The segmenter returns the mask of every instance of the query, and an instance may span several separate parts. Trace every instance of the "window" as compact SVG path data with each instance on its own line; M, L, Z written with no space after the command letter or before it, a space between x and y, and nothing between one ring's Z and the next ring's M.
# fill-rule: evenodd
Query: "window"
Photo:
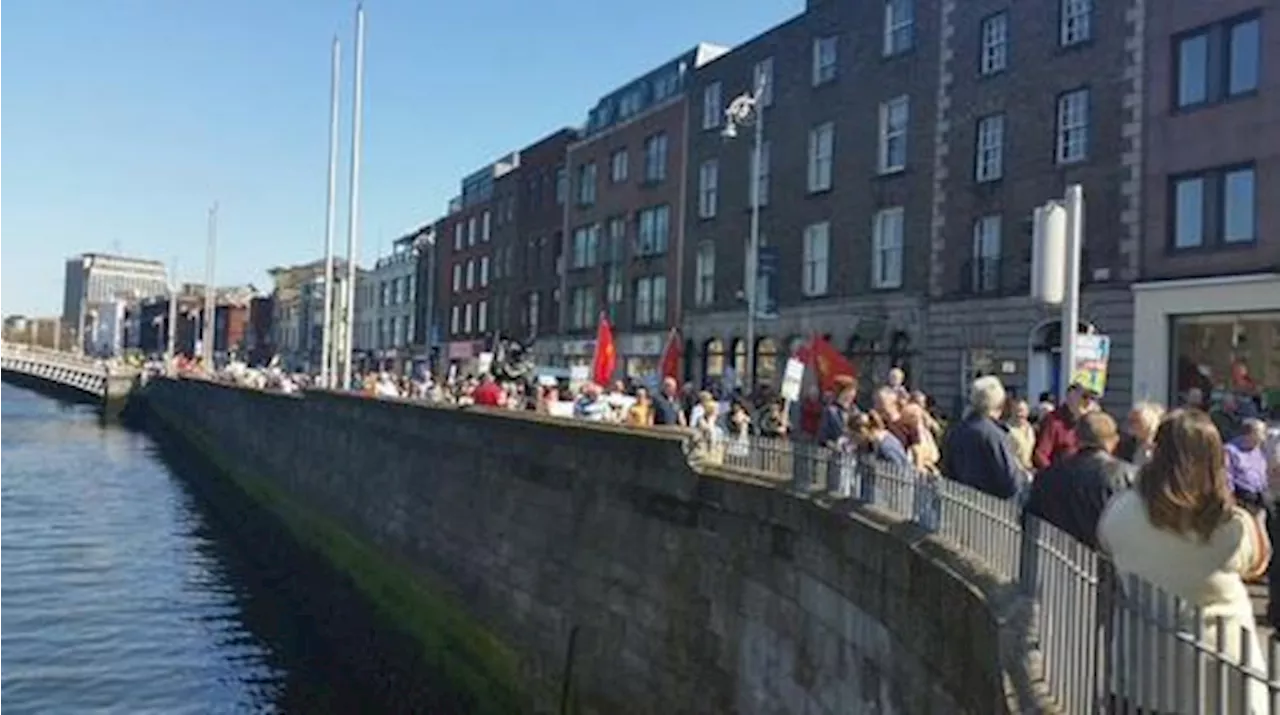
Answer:
M662 275L658 275L638 279L635 284L634 323L639 326L658 325L666 323L666 277Z
M883 174L901 171L905 168L907 153L907 131L909 116L909 98L904 95L880 104L880 113L879 171Z
M482 215L481 238L480 237L481 242L489 242L491 234L491 218L490 211L486 210Z
M771 145L769 141L763 141L760 146L760 169L757 179L759 205L764 206L768 204L771 167L770 149ZM755 155L753 151L751 164L755 163ZM751 183L749 178L748 183L748 190L750 194ZM754 197L748 196L748 206Z
M975 157L975 181L980 182L989 182L1002 178L1004 119L1004 114L995 114L979 119L977 126Z
M816 87L833 80L836 75L837 49L837 37L833 36L814 38L812 48L812 85Z
M1170 370L1170 402L1185 397L1192 387L1206 396L1231 394L1244 388L1255 395L1273 395L1280 390L1280 352L1276 348L1276 340L1280 333L1280 311L1257 311L1237 313L1212 313L1197 311L1188 315L1171 316L1169 333L1171 353L1168 357L1172 365L1197 366L1194 370Z
M807 297L824 296L828 291L828 275L829 223L823 222L806 227L803 238L803 255L802 294Z
M1209 38L1207 32L1181 38L1177 43L1176 56L1177 60L1176 107L1187 107L1203 103L1208 100L1208 56Z
M539 309L540 295L537 291L533 291L528 295L527 304L527 320L526 325L530 334L537 335L539 324Z
M760 106L764 107L771 106L773 102L773 58L769 57L756 63L753 70L753 90L762 90L759 100Z
M624 217L615 217L608 220L608 244L602 260L609 263L620 263L624 257L624 246L627 230L627 223Z
M463 224L460 222L455 224L454 235L454 250L460 250L463 248L464 228Z
M914 0L885 0L884 7L884 24L883 55L887 57L907 51L912 47L913 41L914 17Z
M565 168L562 166L555 169L555 199L557 204L561 206L564 202L567 194L567 177Z
M473 324L473 306L470 302L464 305L463 312L463 332L469 334L472 332Z
M596 194L596 184L597 174L595 162L590 162L579 167L578 202L579 206L589 206L595 204Z
M479 286L483 288L487 286L489 281L489 276L490 260L489 256L481 256L479 264Z
M570 294L570 328L575 329L586 329L592 326L595 320L596 306L596 298L593 288L586 286L574 287Z
M1056 156L1058 164L1066 164L1082 161L1087 157L1089 112L1089 89L1083 88L1060 95L1057 104Z
M670 210L669 205L665 205L644 209L639 212L638 219L637 253L642 256L655 255L665 253L668 243Z
M713 241L704 241L699 244L695 258L695 304L701 306L711 305L714 301L715 273L715 246Z
M1092 0L1060 0L1060 46L1066 47L1085 42L1091 38L1091 24Z
M834 125L831 121L811 129L809 137L808 183L808 191L812 193L831 189L832 183L832 167L834 144Z
M626 149L618 149L611 156L610 165L611 169L610 174L612 183L620 183L626 181L628 177L628 163L629 155Z
M574 232L573 236L571 268L576 269L591 267L597 265L599 242L599 224L592 224L577 228Z
M715 217L717 210L718 188L718 162L715 158L702 163L699 172L699 190L698 217L705 219Z
M1237 19L1200 29L1174 39L1174 51L1176 80L1173 84L1174 90L1173 104L1177 108L1189 108L1253 92L1258 89L1260 54L1259 21L1255 16L1247 19Z
M612 316L614 306L623 302L623 287L622 268L619 264L610 265L606 273L605 298Z
M477 315L477 332L482 334L487 331L488 315L488 301L482 300L477 305L476 311Z
M1260 36L1259 21L1256 17L1233 24L1228 31L1227 74L1227 96L1233 96L1257 90L1259 79L1260 47Z
M667 135L663 133L658 133L647 138L645 142L645 180L649 182L656 182L665 180L667 173Z
M1001 247L1001 217L996 214L979 218L974 224L973 239L973 260L971 266L971 276L973 293L987 293L996 292L999 287Z
M706 130L718 128L721 124L722 102L722 84L717 81L706 86L703 90L702 121L702 129Z
M1216 169L1174 178L1171 183L1171 239L1174 250L1204 247L1213 244L1231 244L1250 243L1256 240L1256 196L1255 175L1253 167L1233 167L1225 169Z
M476 244L477 234L477 226L476 217L474 215L468 219L467 238L467 246L473 246Z
M475 285L475 263L474 259L469 259L466 264L465 279L465 287L468 291L473 289Z
M460 307L457 303L451 306L450 329L450 333L455 335L459 333L460 327Z
M1006 69L1008 56L1008 12L1001 12L983 19L981 26L981 46L979 62L980 72L983 76L997 73Z
M901 288L902 283L903 238L904 228L904 211L902 206L879 210L873 218L872 288L881 289Z

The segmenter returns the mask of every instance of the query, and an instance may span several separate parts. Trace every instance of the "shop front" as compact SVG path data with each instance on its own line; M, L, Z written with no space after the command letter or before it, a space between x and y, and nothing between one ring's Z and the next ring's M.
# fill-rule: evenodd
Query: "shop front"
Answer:
M656 381L656 376L660 370L660 364L662 353L668 338L666 333L635 333L620 335L618 341L621 360L621 373L630 379L643 382Z
M1280 419L1280 275L1275 273L1196 280L1182 280L1135 284L1135 397L1170 405L1181 403L1194 388L1212 403L1219 403L1228 395L1253 402L1262 414Z

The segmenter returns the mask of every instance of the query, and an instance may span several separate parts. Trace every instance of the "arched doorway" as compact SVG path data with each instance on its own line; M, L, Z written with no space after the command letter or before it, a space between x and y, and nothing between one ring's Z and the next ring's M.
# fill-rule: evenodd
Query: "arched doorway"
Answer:
M1043 393L1047 392L1055 396L1061 393L1062 383L1061 366L1062 336L1061 321L1057 319L1049 319L1041 322L1032 329L1029 336L1026 397L1030 400L1036 400ZM1080 322L1077 329L1080 333L1091 334L1096 331L1091 324Z
M725 366L725 351L723 342L717 338L713 338L704 343L703 358L703 379L719 377L723 374Z
M772 385L778 380L778 350L776 342L768 337L762 337L757 341L756 354L756 375L755 384Z

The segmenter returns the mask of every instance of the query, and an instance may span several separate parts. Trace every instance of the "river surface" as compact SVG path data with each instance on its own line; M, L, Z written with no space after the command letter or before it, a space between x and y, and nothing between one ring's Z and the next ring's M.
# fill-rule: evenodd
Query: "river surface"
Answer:
M380 686L342 666L308 634L315 622L299 614L260 572L185 479L147 435L116 426L103 426L92 409L64 404L6 384L2 388L0 515L0 697L8 713L295 713L386 712L402 709L388 704Z

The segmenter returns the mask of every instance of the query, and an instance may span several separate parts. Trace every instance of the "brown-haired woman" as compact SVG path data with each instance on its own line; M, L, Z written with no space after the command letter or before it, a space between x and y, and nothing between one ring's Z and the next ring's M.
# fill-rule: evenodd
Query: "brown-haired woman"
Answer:
M1225 629L1226 657L1239 664L1248 650L1248 662L1266 670L1256 634L1252 606L1244 582L1266 568L1271 546L1256 519L1234 502L1225 469L1223 447L1219 432L1208 415L1198 410L1178 410L1159 425L1151 458L1140 470L1135 489L1118 494L1105 509L1098 526L1099 540L1121 576L1135 575L1199 610L1204 620L1204 642L1212 648L1218 641L1218 618ZM1195 682L1195 672L1173 672L1173 663L1184 663L1181 655L1151 665L1164 673L1131 674L1115 682L1137 683L1148 678L1162 676L1158 682ZM1266 687L1256 680L1249 689L1247 708L1237 701L1230 711L1261 713L1268 709ZM1152 703L1141 702L1138 693L1120 693L1129 705L1150 713ZM1126 639L1117 634L1114 645L1127 648ZM1155 643L1140 643L1139 648L1155 647ZM1130 665L1140 660L1124 658Z

